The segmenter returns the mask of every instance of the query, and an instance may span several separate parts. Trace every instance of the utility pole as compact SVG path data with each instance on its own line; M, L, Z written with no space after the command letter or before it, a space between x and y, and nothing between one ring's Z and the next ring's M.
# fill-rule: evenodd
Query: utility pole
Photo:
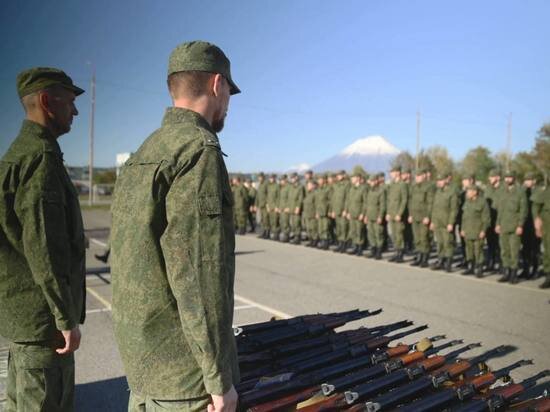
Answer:
M416 116L416 152L415 167L415 171L418 172L419 166L419 162L420 142L420 126L421 116L420 111L417 111Z
M511 146L512 136L512 113L509 113L508 119L507 134L507 150L506 169L509 170L510 168L510 164L512 156Z
M91 94L91 115L90 120L89 143L89 205L91 206L93 203L93 174L94 152L94 128L95 106L95 65L92 64Z

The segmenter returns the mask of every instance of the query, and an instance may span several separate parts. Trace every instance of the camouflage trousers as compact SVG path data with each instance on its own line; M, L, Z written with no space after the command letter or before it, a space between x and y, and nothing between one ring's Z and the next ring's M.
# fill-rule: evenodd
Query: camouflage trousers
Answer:
M375 247L380 248L384 245L384 225L377 224L375 220L369 220L367 227L368 240L371 247Z
M239 209L235 211L235 224L238 229L246 229L248 215L247 217L247 212L248 211Z
M55 353L51 342L35 342L31 343L11 343L9 347L8 370L5 412L27 411L38 412L69 412L74 410L74 358L73 354L61 356Z
M455 244L455 235L454 231L449 233L444 225L437 225L434 231L436 241L437 245L437 254L439 258L452 258L454 254Z
M517 269L518 267L519 254L521 246L521 237L512 232L513 233L501 233L500 236L501 261L504 268Z
M279 217L280 225L280 229L282 233L288 236L290 233L290 213L286 212L281 212Z
M428 226L422 223L422 221L413 221L412 226L413 235L414 241L415 251L421 253L430 253L430 235Z
M354 245L363 246L365 239L365 226L362 220L358 220L358 218L351 218L349 222L349 238Z
M336 239L341 242L344 242L348 240L348 228L349 230L348 220L344 217L339 217L337 216L335 220L335 231Z
M164 400L154 399L150 397L141 395L131 392L128 407L128 412L162 412L166 411L183 412L202 412L206 411L210 400L210 396L194 399L172 400Z
M264 231L269 229L269 219L267 215L267 212L265 207L261 208L259 208L259 210L258 221Z
M280 228L279 223L279 215L278 213L274 211L270 211L269 214L269 228L272 234L276 234L279 233Z
M319 219L317 219L318 225L318 236L320 240L329 240L330 232L330 219L326 216L322 216L324 217L319 217Z
M405 246L404 237L405 224L402 221L398 222L392 219L389 223L393 245L396 250L403 250Z
M483 262L483 250L484 240L478 239L469 239L465 238L465 244L466 260L473 263L475 265L481 265Z
M318 223L317 219L313 218L309 218L307 219L306 220L306 227L308 238L311 240L316 240L319 238L318 235Z
M292 214L290 217L290 222L291 230L294 236L300 236L302 231L302 219L301 215Z

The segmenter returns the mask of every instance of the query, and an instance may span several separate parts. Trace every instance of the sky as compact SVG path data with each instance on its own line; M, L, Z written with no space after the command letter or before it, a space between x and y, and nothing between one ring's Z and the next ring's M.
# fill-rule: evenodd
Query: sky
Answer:
M90 86L92 66L96 68L95 166L114 166L116 153L135 151L144 139L159 126L164 112L171 103L166 87L167 61L172 48L183 42L200 39L218 44L231 60L232 77L243 92L232 97L225 128L219 136L230 172L281 171L302 163L314 165L334 155L356 140L369 135L382 135L401 150L416 150L416 113L421 112L421 146L443 145L457 161L470 149L482 143L496 153L506 148L508 116L512 112L512 152L531 150L540 125L550 120L550 24L550 0L441 1L437 0L241 0L237 1L181 0L145 1L11 0L2 2L0 17L0 83L0 156L17 134L24 115L16 95L15 80L18 71L34 66L51 66L63 69L88 92L77 99L78 115L69 134L59 138L67 165L87 165L90 118Z

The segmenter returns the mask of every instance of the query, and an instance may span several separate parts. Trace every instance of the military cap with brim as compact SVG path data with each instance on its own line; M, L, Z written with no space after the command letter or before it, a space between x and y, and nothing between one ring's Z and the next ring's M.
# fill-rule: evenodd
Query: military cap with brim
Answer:
M475 192L479 191L479 187L477 185L473 184L469 185L466 188L467 192L469 190L477 191Z
M294 173L291 173L290 177L293 178L299 177L298 176L297 172L292 172Z
M490 178L491 177L500 176L501 173L500 172L498 169L491 169L489 173Z
M47 67L36 67L22 71L18 74L16 82L18 95L21 98L35 92L46 89L53 86L61 86L69 90L73 91L76 96L81 95L85 91L75 85L74 85L72 80L66 73L59 69Z
M172 52L169 59L168 75L178 72L191 71L199 71L213 73L218 73L224 76L230 86L230 92L232 95L240 93L240 90L232 79L230 69L230 61L219 47L208 42L202 41L192 41L178 45Z
M507 170L509 171L506 171L504 175L505 177L509 177L516 178L516 174L515 171L511 170Z
M536 178L536 174L532 172L527 172L524 177L524 180L535 180Z
M390 171L393 172L401 172L402 168L401 170L401 166L396 166L392 167Z
M411 174L411 168L404 168L403 170L402 168L402 173L407 174Z
M443 173L441 172L437 174L436 180L443 180L447 179L447 178L449 175L449 173Z

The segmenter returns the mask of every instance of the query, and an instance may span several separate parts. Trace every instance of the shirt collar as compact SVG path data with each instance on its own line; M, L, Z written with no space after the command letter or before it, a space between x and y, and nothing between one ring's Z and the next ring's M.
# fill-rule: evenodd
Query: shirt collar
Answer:
M63 158L63 154L58 143L56 139L47 128L31 120L25 119L23 121L20 133L23 135L30 136L40 139L44 142L46 148L51 150Z

